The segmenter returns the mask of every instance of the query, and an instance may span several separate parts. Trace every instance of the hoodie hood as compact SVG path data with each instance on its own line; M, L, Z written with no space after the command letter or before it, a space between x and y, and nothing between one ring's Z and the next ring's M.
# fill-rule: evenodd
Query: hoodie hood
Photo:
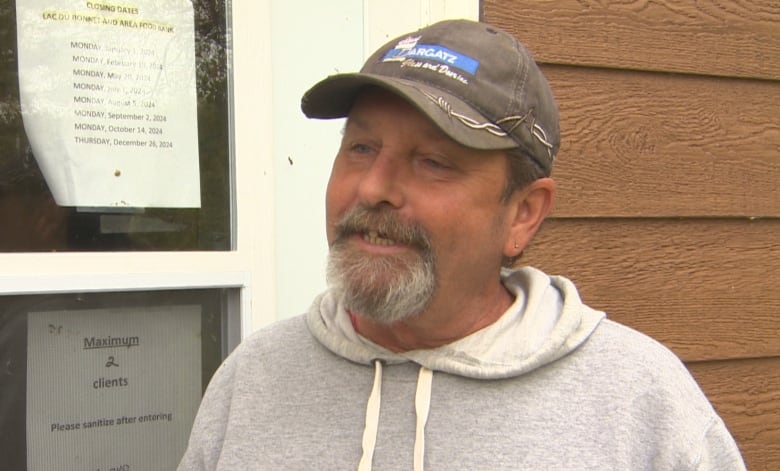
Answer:
M530 267L511 270L503 269L501 274L502 282L515 297L515 301L498 321L468 336L438 348L394 353L361 336L354 330L348 314L341 301L335 297L332 291L327 291L316 298L307 315L307 323L312 334L327 348L336 354L357 363L372 365L378 360L388 365L405 362L414 362L427 369L477 379L497 379L518 376L553 362L579 347L591 334L606 314L583 305L573 283L566 278L549 275Z

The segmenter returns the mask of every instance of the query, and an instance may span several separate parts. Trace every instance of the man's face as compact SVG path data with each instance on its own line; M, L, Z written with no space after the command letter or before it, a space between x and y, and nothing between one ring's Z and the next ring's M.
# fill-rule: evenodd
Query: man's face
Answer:
M340 148L334 163L326 197L328 243L331 248L328 271L329 284L344 295L347 308L378 321L389 323L420 314L429 308L457 308L459 300L476 296L498 280L505 241L509 235L508 208L500 199L506 183L506 157L503 151L478 151L461 146L444 135L423 115L401 98L386 92L372 90L363 93L354 104L349 116Z

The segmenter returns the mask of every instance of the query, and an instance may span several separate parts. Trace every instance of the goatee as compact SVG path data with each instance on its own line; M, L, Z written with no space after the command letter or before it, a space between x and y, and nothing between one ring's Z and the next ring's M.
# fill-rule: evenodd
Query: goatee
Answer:
M436 288L435 261L429 235L420 225L400 221L389 209L372 209L357 205L347 212L336 225L336 237L330 249L327 270L327 278L330 288L340 296L346 308L351 311L379 322L389 324L413 317L421 313L430 302ZM348 242L355 234L406 246L412 249L396 255L381 255L367 254Z

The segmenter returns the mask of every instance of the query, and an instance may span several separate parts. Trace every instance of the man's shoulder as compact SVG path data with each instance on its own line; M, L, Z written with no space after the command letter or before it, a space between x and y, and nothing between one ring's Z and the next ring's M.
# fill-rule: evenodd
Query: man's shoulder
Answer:
M680 400L685 397L703 399L704 396L699 386L680 357L667 346L645 334L621 323L605 319L581 349L582 357L576 360L581 368L586 368L594 381L601 377L608 384L622 383L624 388L640 390L666 396L671 400L675 397ZM703 409L709 409L702 400Z
M244 341L247 342L266 342L275 338L307 334L308 332L305 321L304 315L296 315L296 316L284 319L278 320L266 326L260 328L248 335Z
M277 354L286 352L291 349L298 349L313 342L313 338L310 334L303 316L299 315L294 317L280 320L256 330L243 339L232 355L240 357Z
M605 317L593 334L589 343L592 348L596 348L607 354L617 354L622 357L628 354L647 360L654 359L661 362L680 363L679 357L668 347L652 337L625 324L606 318Z

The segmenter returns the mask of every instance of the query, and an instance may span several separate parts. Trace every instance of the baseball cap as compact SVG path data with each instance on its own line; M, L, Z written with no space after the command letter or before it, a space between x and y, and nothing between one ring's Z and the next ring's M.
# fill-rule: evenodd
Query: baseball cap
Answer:
M301 109L308 118L330 119L346 117L359 93L365 86L377 86L402 96L428 117L450 138L467 147L486 150L519 149L530 156L549 174L560 143L558 109L548 82L525 47L513 36L487 24L469 20L445 20L391 40L372 54L358 73L345 73L330 76L315 85L303 95Z

